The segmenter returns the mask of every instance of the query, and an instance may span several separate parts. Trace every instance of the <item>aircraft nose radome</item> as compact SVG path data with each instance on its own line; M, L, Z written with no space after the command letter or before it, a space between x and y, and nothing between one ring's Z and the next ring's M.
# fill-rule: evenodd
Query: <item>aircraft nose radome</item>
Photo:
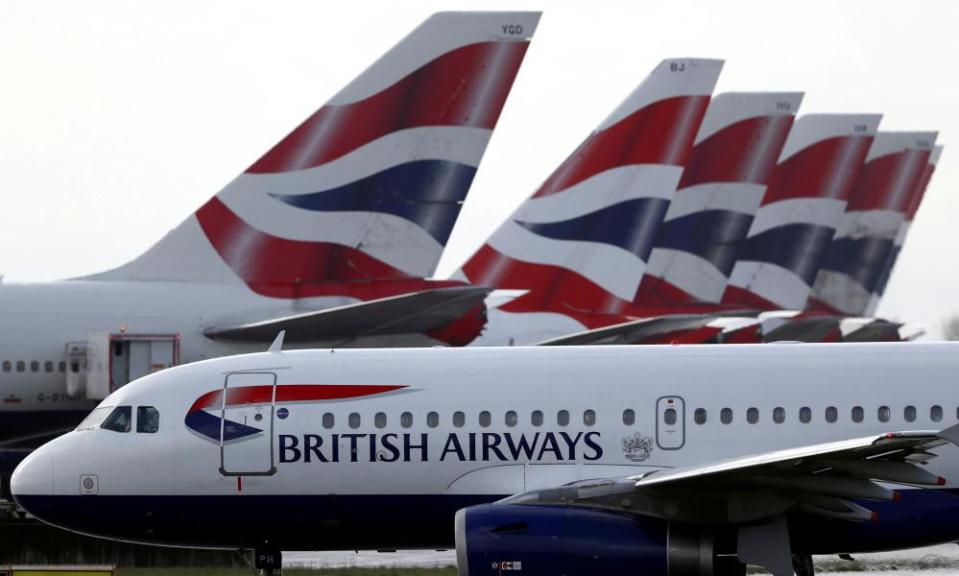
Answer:
M52 495L54 481L53 459L49 452L41 448L33 452L18 465L11 478L11 491L15 501L25 509L19 498L21 496L44 495Z

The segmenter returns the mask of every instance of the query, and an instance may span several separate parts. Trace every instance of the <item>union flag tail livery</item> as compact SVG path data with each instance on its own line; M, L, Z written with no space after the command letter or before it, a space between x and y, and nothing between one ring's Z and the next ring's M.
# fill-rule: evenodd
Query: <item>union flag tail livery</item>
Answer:
M350 294L350 283L423 278L433 274L538 22L539 12L447 13L431 16L155 246L129 264L99 275L95 279L242 282L259 295L283 298Z
M822 267L819 271L808 308L839 314L858 316L864 314L888 259L909 205L920 192L919 184L927 165L936 137L935 132L879 132L874 140L861 173L852 192L847 210L825 255Z
M615 110L463 266L458 276L473 284L527 292L492 311L489 326L483 337L488 343L529 342L610 323L608 317L630 309L658 229L676 189L722 66L722 61L702 59L673 59L663 61ZM536 336L528 323L536 315ZM504 335L496 335L497 328L504 328Z
M742 245L722 299L723 303L761 309L802 309L807 301L824 253L832 239L876 132L881 115L816 114L802 116L795 123L771 177L766 193Z
M928 162L917 185L917 190L907 207L903 221L900 225L892 247L877 281L875 289L866 308L866 316L874 315L890 278L896 262L907 237L912 223L920 206L937 165L943 151L943 145L936 145L929 156Z
M744 239L765 192L768 179L783 148L802 98L802 93L723 93L713 98L706 113L674 199L670 205L660 229L635 301L640 307L666 307L702 302L719 303L733 267L737 248Z
M427 279L438 262L539 19L539 13L521 12L441 13L431 16L197 211L141 256L115 270L67 281L38 284L0 284L0 307L8 324L18 326L16 340L2 342L0 358L32 362L36 369L4 374L0 407L0 445L30 447L77 424L100 399L137 377L168 366L265 348L282 330L292 347L464 345L479 335L486 321L483 301L491 289L455 281ZM6 486L9 462L0 462L0 487Z

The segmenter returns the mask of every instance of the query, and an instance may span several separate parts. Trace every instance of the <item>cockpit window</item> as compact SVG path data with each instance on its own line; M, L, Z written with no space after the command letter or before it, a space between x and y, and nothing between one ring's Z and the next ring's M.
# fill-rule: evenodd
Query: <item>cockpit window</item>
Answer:
M76 430L88 430L97 428L107 417L113 410L115 406L102 406L96 408L86 416L82 422L77 426Z
M159 423L159 413L154 407L148 406L139 406L137 409L137 433L155 433L158 431Z
M131 430L132 410L131 406L117 406L102 423L101 428L117 432L127 433Z

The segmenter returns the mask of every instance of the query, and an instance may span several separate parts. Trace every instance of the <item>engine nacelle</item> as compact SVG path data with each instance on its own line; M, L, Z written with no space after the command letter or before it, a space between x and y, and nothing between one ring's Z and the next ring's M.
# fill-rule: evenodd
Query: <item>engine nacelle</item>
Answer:
M515 572L517 576L591 576L599 574L606 576L703 576L745 574L745 568L733 557L717 557L712 530L674 524L655 518L582 507L517 504L488 504L463 509L457 512L455 522L457 561L460 576L503 576Z

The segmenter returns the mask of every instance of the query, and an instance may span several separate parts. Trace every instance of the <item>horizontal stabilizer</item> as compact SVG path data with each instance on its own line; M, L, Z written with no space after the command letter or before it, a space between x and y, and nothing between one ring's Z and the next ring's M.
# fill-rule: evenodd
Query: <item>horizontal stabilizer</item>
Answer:
M213 339L268 343L273 341L279 331L285 331L285 343L344 341L366 336L423 333L442 328L458 319L476 306L480 305L492 288L471 286L454 286L427 290L391 297L238 325L211 326L204 330L204 335Z
M605 327L575 333L540 342L537 344L544 346L595 345L669 343L668 335L676 335L676 340L685 343L684 334L701 329L723 314L674 314L640 319ZM738 316L743 313L740 311L733 314ZM721 332L721 326L714 331Z

